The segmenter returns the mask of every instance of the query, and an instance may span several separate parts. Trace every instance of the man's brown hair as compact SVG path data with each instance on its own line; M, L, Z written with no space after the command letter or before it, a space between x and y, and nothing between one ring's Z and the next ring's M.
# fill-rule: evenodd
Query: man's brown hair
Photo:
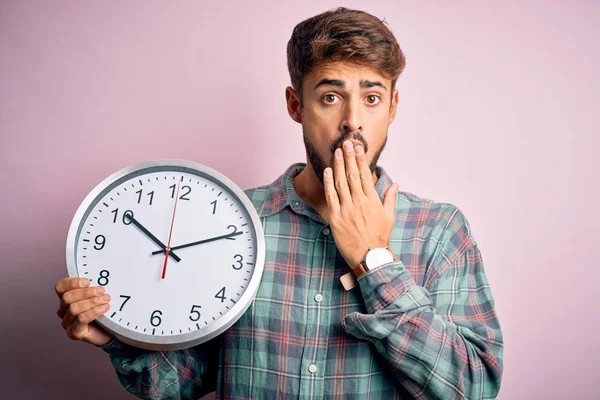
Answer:
M304 78L315 68L328 62L347 61L377 69L382 75L392 81L392 93L398 78L405 66L405 58L394 36L384 21L366 12L341 7L334 10L330 10L300 22L294 29L291 37L287 45L287 62L292 85L300 100L302 95L302 86Z

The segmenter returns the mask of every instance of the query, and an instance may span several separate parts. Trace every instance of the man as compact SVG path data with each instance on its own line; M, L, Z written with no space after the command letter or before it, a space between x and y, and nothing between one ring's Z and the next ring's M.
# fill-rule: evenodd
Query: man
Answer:
M218 338L190 349L168 352L151 352L130 347L109 336L92 322L108 310L108 298L101 288L90 288L87 279L64 279L56 284L61 303L58 313L70 338L87 341L103 348L110 356L120 381L128 391L143 398L162 399L196 398L216 388L218 399L390 399L394 398L449 399L488 399L496 397L501 382L503 339L479 250L465 218L456 207L419 198L407 192L400 192L377 162L386 142L388 127L394 119L399 98L395 84L404 67L404 57L392 33L382 21L366 13L342 8L315 16L297 25L288 44L288 66L293 86L285 90L290 117L302 126L307 155L307 164L294 164L272 184L245 191L261 216L267 246L264 275L254 303L236 324Z

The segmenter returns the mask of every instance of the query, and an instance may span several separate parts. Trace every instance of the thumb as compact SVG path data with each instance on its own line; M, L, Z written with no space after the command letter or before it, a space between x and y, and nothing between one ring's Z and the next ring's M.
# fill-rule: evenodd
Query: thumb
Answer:
M399 188L398 184L394 183L389 187L384 196L383 204L384 208L388 214L393 216L395 212L396 200L396 196Z

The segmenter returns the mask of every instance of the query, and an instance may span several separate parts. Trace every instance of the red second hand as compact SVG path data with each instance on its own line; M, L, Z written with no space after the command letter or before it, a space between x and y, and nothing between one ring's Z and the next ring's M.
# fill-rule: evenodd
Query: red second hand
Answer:
M162 273L162 279L165 279L166 270L168 262L170 250L170 245L173 228L178 198L179 198L178 194L179 192L180 182L178 182L173 213L169 236L167 245L166 247L165 256Z

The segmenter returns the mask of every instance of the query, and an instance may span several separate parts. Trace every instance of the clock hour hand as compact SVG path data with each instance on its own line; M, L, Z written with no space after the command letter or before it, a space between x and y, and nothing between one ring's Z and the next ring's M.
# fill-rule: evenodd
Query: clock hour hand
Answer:
M149 231L130 214L126 213L124 215L137 227L146 235L159 246L162 248L162 251L159 251L159 253L165 253L166 247L160 240ZM177 262L181 261L180 257L179 257L170 250L169 255Z
M182 245L171 247L171 250L175 250L185 248L202 244L223 239L228 239L233 237L244 233L241 231L235 232L215 237L194 242L189 243ZM165 253L165 249L152 252L152 255L163 254Z

